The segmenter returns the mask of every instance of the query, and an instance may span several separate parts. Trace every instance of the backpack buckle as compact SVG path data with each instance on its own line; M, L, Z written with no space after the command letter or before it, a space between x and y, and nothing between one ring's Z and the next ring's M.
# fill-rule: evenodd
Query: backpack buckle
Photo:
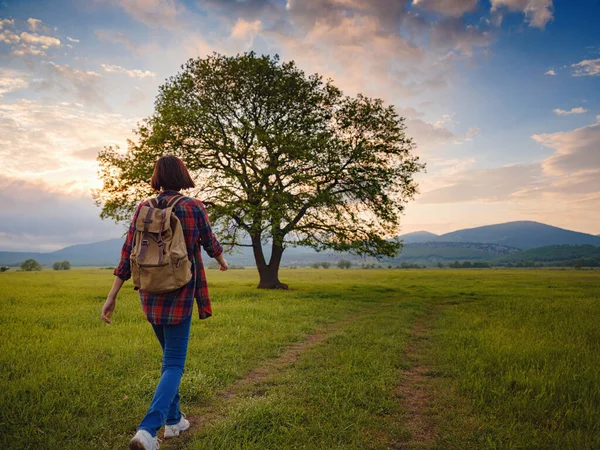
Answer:
M142 239L142 245L147 245L149 244L149 240L147 239Z

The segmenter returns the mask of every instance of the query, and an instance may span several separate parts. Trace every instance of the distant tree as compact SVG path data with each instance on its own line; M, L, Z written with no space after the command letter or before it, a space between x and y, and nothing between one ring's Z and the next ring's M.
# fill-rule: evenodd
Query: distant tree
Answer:
M309 266L315 269L319 269L321 266L322 265L318 262L314 262Z
M71 268L71 266L70 262L65 260L66 261L61 261L53 263L53 270L70 270Z
M438 268L443 268L444 266L442 262L438 262L437 265Z
M321 262L321 267L325 268L323 269L327 269L332 265L328 262Z
M10 268L5 266L1 266L3 267L0 267L0 272L4 272L10 270Z
M140 123L126 153L110 147L99 153L98 159L103 187L94 194L98 205L102 206L101 216L119 221L129 221L136 204L153 193L148 183L156 160L167 153L181 158L190 170L209 212L214 227L222 241L232 246L251 246L260 278L258 288L287 288L277 277L283 252L290 245L308 246L320 250L346 251L365 256L395 256L402 244L387 237L397 234L405 205L417 192L416 174L425 168L414 153L415 143L405 134L406 124L392 105L361 95L351 98L317 74L308 76L292 62L281 62L278 56L259 56L251 52L231 57L216 54L203 58L190 59L178 74L170 78L159 89L154 114ZM271 241L270 260L265 259L263 242Z
M461 267L464 268L470 268L472 267L472 263L469 261L465 261L463 262Z
M508 263L507 263L506 267L511 268L515 267L514 266L514 264L510 262Z
M474 262L472 265L473 268L489 268L491 267L489 263L487 262Z
M348 260L343 259L338 262L337 267L343 269L349 269L352 265L352 263Z
M458 261L454 261L453 263L449 264L449 267L452 268L459 268L461 267L461 263Z
M34 259L28 259L21 263L20 267L22 271L40 271L43 269L42 268L41 264Z
M575 268L573 269L580 270L582 269L582 265L580 264L575 264L573 267Z

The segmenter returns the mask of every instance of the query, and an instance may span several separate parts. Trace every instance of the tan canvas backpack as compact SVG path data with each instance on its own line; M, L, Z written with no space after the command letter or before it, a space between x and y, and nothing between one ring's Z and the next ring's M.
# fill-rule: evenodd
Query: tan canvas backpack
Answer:
M188 254L182 227L178 217L173 213L173 209L177 203L184 196L174 196L166 205L160 204L156 198L150 200L150 205L141 207L135 225L135 236L132 251L130 257L133 283L136 288L151 293L162 293L172 291L186 285L192 278L191 263Z

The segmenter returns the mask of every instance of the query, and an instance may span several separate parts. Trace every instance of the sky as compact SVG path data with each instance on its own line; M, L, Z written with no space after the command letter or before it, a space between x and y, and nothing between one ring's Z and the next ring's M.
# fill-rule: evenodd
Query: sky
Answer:
M282 60L294 60L303 71L329 77L348 95L362 94L383 99L406 118L407 133L417 144L416 154L427 164L427 172L417 176L421 192L407 206L402 222L402 233L424 230L440 234L460 229L519 220L532 220L581 232L600 234L600 26L600 2L593 0L194 0L92 0L0 1L0 217L0 250L27 251L51 251L68 245L101 241L123 235L123 226L99 218L100 208L94 204L90 190L102 187L97 175L96 155L104 146L118 145L125 150L136 123L151 115L159 86L189 59L217 52L228 56L252 50L260 54L279 54Z

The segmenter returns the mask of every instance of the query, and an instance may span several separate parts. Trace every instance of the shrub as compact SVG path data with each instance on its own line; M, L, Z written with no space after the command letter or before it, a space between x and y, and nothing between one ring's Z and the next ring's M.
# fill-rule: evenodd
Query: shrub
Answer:
M28 259L21 263L20 267L22 271L40 271L43 269L42 268L41 264L34 259Z
M71 268L71 266L70 262L65 260L66 261L63 261L55 262L52 267L54 271L55 270L70 270Z

